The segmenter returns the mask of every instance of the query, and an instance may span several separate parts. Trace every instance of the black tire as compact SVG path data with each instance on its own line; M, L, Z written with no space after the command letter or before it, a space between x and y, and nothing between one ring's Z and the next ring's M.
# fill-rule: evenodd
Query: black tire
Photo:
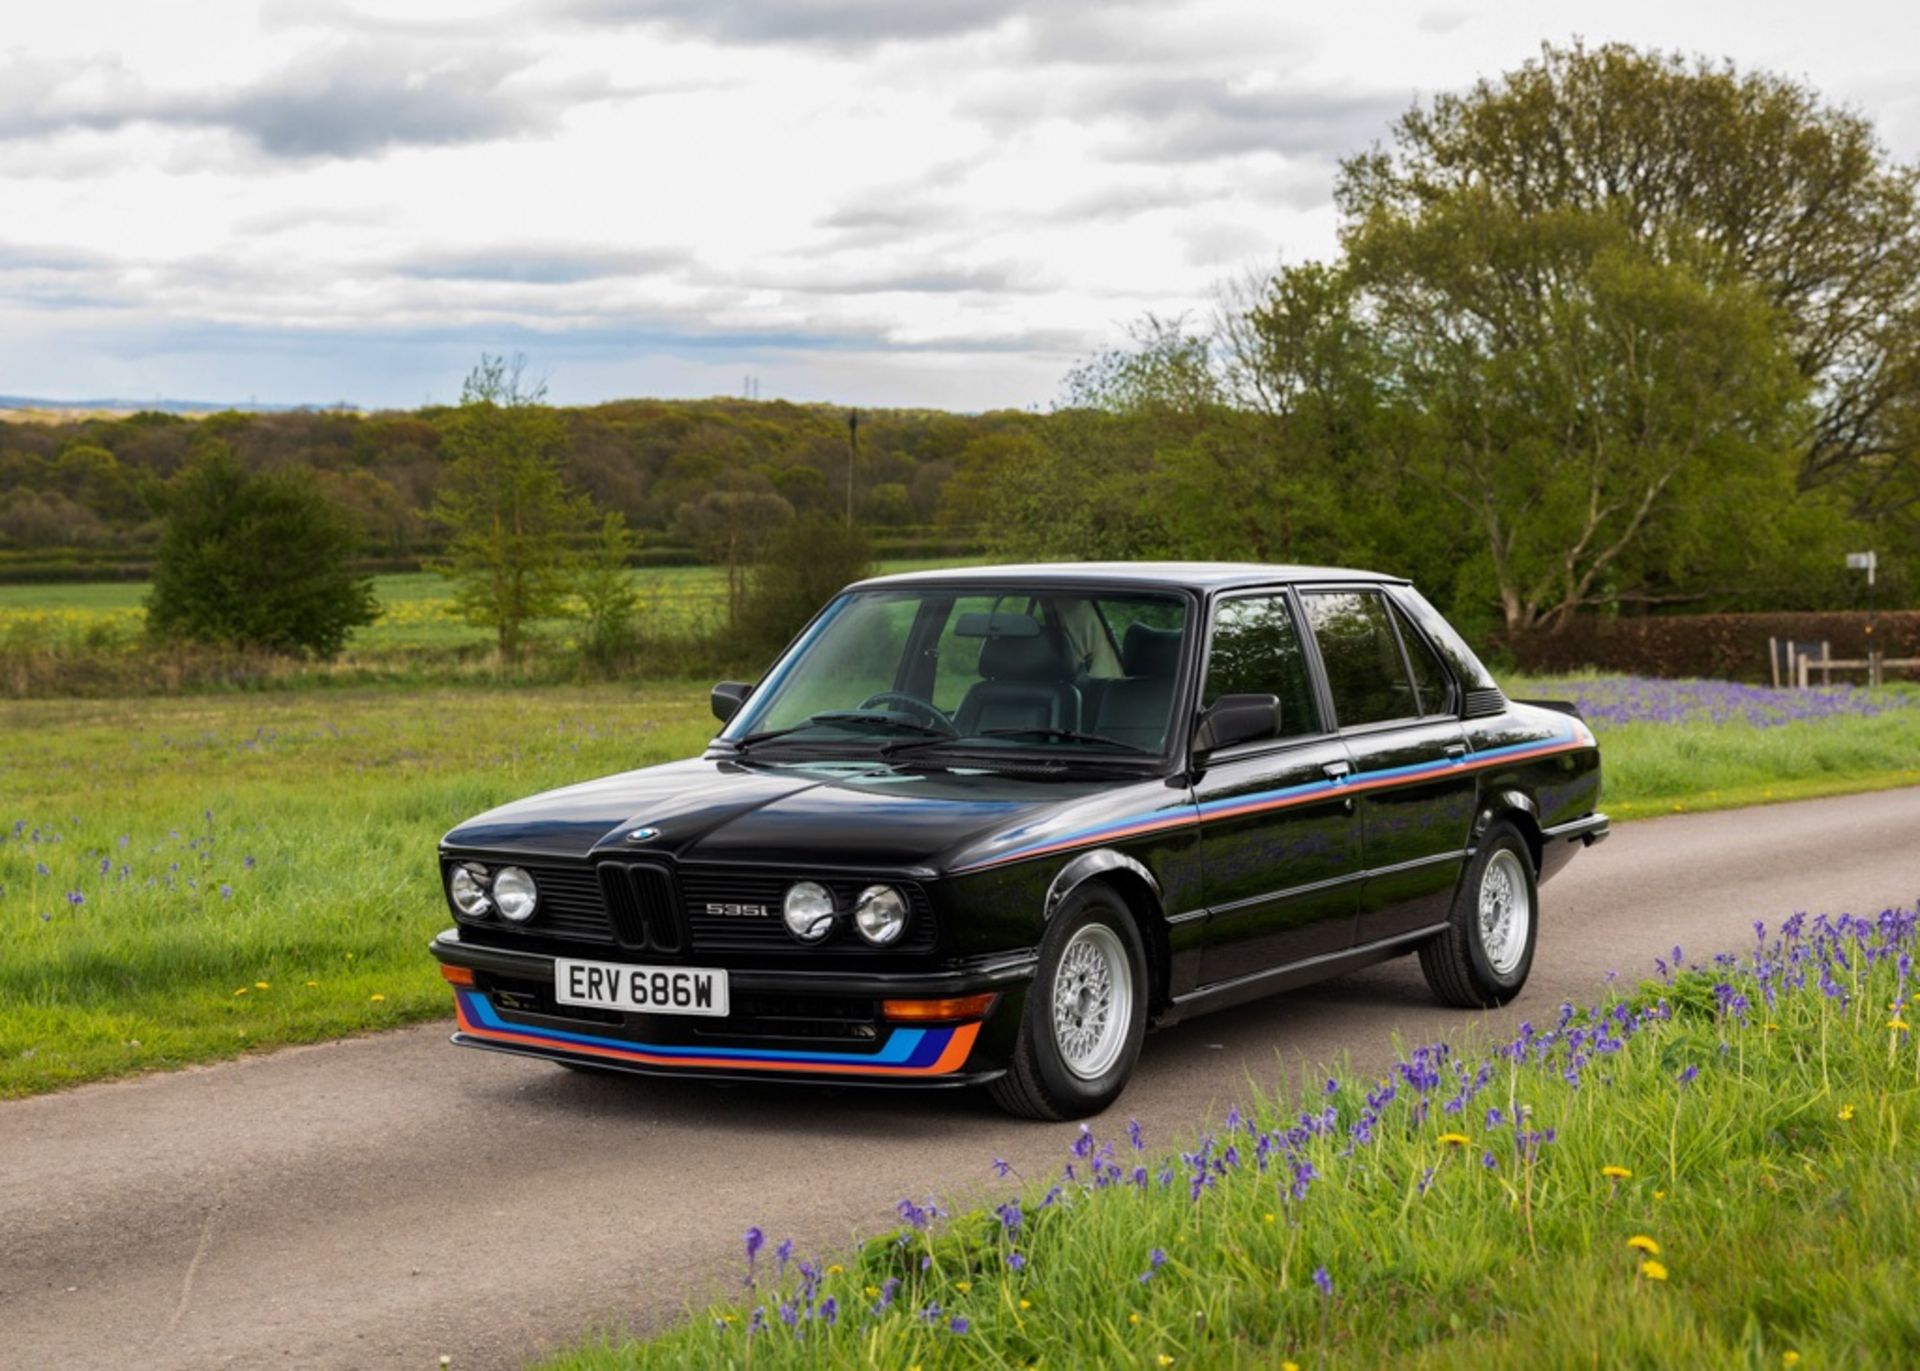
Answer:
M1422 973L1438 999L1447 1005L1463 1008L1489 1008L1507 1003L1519 993L1528 978L1540 927L1537 878L1530 849L1520 831L1508 821L1497 821L1489 827L1462 876L1454 898L1447 929L1419 947ZM1483 888L1492 882L1495 897L1502 888L1524 892L1527 924L1517 950L1503 944L1490 953L1480 913Z
M1137 1061L1145 1031L1150 983L1144 944L1125 903L1110 887L1091 881L1071 894L1051 919L1041 944L1039 963L1026 997L1016 1047L1007 1073L988 1086L993 1099L1004 1111L1024 1117L1052 1121L1078 1119L1103 1111L1122 1093ZM1096 1075L1084 1076L1070 1067L1055 1034L1052 1005L1065 954L1087 928L1103 928L1112 939L1095 932L1085 939L1110 951L1116 941L1131 978L1123 1022L1118 1019L1108 1050L1118 1052Z

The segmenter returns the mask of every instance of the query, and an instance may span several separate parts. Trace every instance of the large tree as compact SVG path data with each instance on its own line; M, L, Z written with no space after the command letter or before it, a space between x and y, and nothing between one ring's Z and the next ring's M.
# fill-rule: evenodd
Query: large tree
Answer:
M560 464L567 444L565 427L545 401L545 387L526 378L523 360L484 356L465 382L460 408L447 423L440 451L447 463L434 511L451 536L441 571L452 581L457 606L470 624L493 629L501 655L511 658L523 651L529 622L561 613L569 590L570 542L588 525L590 503L567 487Z
M1546 47L1538 61L1410 111L1395 125L1390 143L1343 163L1336 191L1349 249L1366 254L1371 243L1474 204L1502 217L1606 219L1653 263L1692 272L1704 289L1741 286L1777 314L1790 356L1813 400L1792 440L1801 488L1837 486L1863 515L1920 509L1920 444L1908 419L1920 381L1920 178L1888 155L1868 120L1788 78L1619 45L1593 47ZM1542 297L1547 285L1537 274L1501 283Z

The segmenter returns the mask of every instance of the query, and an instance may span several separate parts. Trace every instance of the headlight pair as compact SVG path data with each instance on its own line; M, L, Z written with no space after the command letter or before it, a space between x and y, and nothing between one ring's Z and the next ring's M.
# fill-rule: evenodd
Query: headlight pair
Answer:
M874 884L862 890L855 899L852 914L853 923L863 939L874 946L885 946L897 941L904 929L908 915L908 901L896 887ZM803 943L818 943L831 932L840 914L830 890L815 881L801 881L789 888L783 904L783 918L790 934Z
M534 914L538 897L537 887L530 874L517 866L505 866L492 873L480 863L461 863L452 869L448 882L449 896L457 911L469 918L483 918L495 910L509 922L524 923Z

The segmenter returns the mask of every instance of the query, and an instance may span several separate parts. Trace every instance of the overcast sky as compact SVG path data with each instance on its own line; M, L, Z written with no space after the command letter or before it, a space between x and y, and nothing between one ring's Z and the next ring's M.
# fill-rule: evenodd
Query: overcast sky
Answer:
M1731 0L1291 5L1255 0L1184 4L1081 0L368 0L66 0L9 8L0 37L0 394L410 405L451 396L480 350L525 351L560 400L736 393L754 375L763 397L963 408L1046 405L1073 362L1121 338L1130 319L1201 309L1222 277L1332 249L1332 169L1415 99L1519 64L1545 40L1623 41L1721 56L1799 76L1870 115L1900 157L1920 157L1920 24L1910 0L1812 5Z

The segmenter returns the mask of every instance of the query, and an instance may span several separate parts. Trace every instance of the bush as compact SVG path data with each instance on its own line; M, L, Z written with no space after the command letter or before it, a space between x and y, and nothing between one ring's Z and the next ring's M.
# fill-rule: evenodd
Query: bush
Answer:
M1830 644L1835 658L1863 660L1870 647L1889 658L1920 658L1920 611L1898 610L1873 615L1874 632L1867 634L1869 615L1861 612L1744 613L1651 616L1616 620L1578 619L1561 630L1512 634L1496 640L1496 650L1508 654L1523 672L1548 673L1591 668L1650 676L1769 681L1768 638ZM1844 673L1844 679L1864 681L1863 673Z
M778 529L766 541L760 562L752 569L739 609L736 630L742 652L763 663L775 656L828 600L846 585L873 574L872 548L865 534L826 516L809 516Z
M169 496L169 518L154 568L153 587L147 602L149 628L159 637L328 657L336 656L352 628L373 622L378 612L369 579L349 572L347 562L357 540L352 520L320 494L306 476L289 472L257 476L248 473L223 445L214 445L181 474Z

